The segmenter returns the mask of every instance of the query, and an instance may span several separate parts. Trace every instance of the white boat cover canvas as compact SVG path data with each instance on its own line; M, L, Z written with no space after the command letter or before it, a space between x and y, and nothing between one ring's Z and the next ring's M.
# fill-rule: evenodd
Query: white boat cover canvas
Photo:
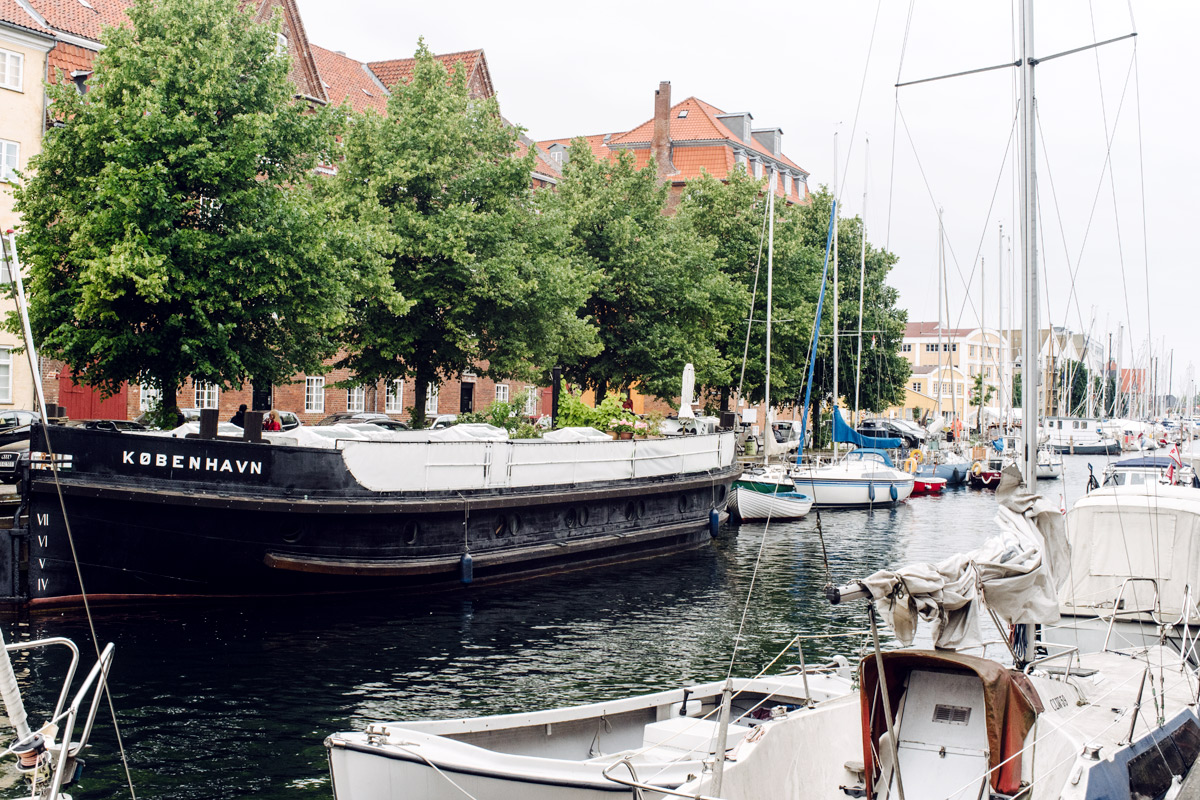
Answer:
M931 623L935 648L956 649L980 645L979 602L985 602L1003 625L1033 623L1051 624L1060 621L1058 592L1067 577L1070 558L1061 511L1025 489L1015 466L1005 468L997 494L999 532L974 551L956 554L938 563L913 564L894 571L882 570L861 581L873 596L876 606L903 645L911 645L919 619Z
M568 427L546 432L541 439L548 441L561 442L606 441L613 439L610 435L593 427Z

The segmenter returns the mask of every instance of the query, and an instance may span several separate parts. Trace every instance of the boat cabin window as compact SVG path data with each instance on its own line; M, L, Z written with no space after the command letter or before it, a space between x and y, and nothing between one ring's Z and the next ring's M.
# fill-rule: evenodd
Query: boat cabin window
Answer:
M890 466L884 456L881 453L856 450L850 452L846 457L851 460L871 461Z

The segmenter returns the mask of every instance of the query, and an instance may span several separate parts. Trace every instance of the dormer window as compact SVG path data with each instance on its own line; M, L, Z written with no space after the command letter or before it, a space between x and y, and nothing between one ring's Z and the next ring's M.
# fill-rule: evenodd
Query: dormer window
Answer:
M89 71L81 70L75 70L70 73L71 79L80 94L86 94L88 90L87 79L93 74Z

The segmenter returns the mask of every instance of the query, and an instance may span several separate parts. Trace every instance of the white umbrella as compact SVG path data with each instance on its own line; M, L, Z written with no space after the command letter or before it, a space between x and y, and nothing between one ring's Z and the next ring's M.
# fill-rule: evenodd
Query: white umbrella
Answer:
M682 379L681 401L678 415L680 419L694 419L695 415L691 407L695 384L695 372L692 363L687 363L684 368Z

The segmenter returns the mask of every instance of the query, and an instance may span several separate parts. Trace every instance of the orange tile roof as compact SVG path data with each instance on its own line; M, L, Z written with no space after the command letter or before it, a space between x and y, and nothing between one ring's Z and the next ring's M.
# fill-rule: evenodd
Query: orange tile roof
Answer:
M98 42L103 28L127 24L128 20L126 9L132 5L132 0L88 0L87 6L79 0L29 0L29 4L35 12L45 19L47 25L56 30L72 34Z
M476 79L477 71L482 67L478 76L480 92L485 96L491 96L494 92L486 67L486 60L482 49L445 54L435 54L434 58L441 62L448 72L452 72L460 63L470 83ZM416 62L415 57L383 61L369 62L367 66L389 90L401 82L407 83L412 79Z
M348 102L351 109L357 112L372 109L380 113L385 113L387 104L387 91L374 78L365 65L342 54L314 45L309 45L331 106L338 106Z
M547 149L557 144L565 147L569 147L574 138L584 138L592 150L594 157L598 159L606 159L610 157L612 152L608 147L606 141L620 134L597 134L589 136L542 140L538 142L540 147Z
M58 42L48 55L48 80L52 83L57 83L61 80L67 82L72 80L71 74L76 71L89 72L93 71L93 60L96 55L95 51L62 42Z
M808 173L785 155L776 156L752 137L750 141L744 142L732 133L728 127L717 117L725 113L716 107L695 97L690 97L671 108L669 113L670 137L673 141L729 140L794 169ZM611 146L650 143L655 119L651 118L622 136L614 136L610 142ZM682 110L687 112L685 116L679 117Z
M0 23L6 23L13 26L46 34L49 30L14 0L0 0Z

